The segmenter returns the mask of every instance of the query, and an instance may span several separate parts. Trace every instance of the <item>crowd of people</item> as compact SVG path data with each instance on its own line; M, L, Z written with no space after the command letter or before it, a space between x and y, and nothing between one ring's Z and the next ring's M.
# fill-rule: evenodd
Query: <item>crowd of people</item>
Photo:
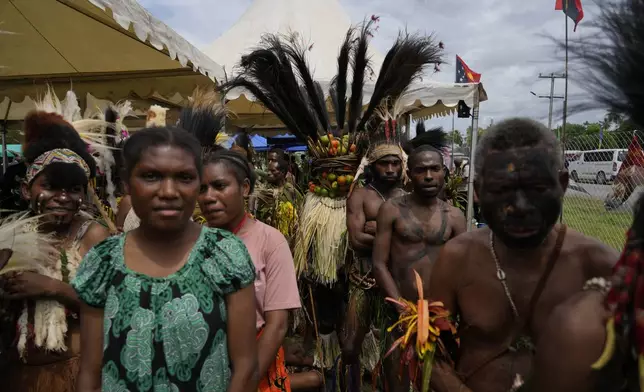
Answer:
M402 36L389 53L397 78L385 68L364 114L359 76L365 69L368 23L356 36L350 31L339 55L339 76L353 63L352 97L333 91L333 101L346 103L350 111L336 110L336 131L321 107L315 107L318 88L313 85L300 90L291 67L295 63L306 85L308 79L297 48L274 38L242 61L250 72L222 86L222 91L244 84L310 147L310 173L294 173L283 150L268 153L266 173L256 169L249 146L239 142L229 149L215 145L221 122L211 94L196 95L175 127L156 117L154 124L131 133L119 148L123 197L110 225L94 204L97 162L77 128L60 114L37 110L25 117L24 164L12 189L4 183L2 197L26 208L4 220L0 229L0 378L3 390L20 392L167 391L359 391L370 377L373 389L388 391L512 391L545 392L636 391L644 389L644 304L644 209L638 204L623 254L566 226L560 219L568 177L559 140L543 124L521 117L497 122L481 138L471 170L477 203L487 226L473 229L456 202L445 197L446 175L442 130L420 131L413 140L405 140L394 111L395 101L426 64L439 63L442 46L426 40ZM613 45L578 49L605 76L599 100L644 125L641 75L635 65L644 59L643 0L607 4L600 21L615 41ZM457 332L431 335L441 348L428 358L403 349L414 332L421 351L421 327L446 331L421 306L447 311ZM409 330L391 326L409 321L409 305L418 314ZM296 177L307 176L309 190L300 190ZM283 78L266 78L267 69ZM305 128L315 123L322 133Z

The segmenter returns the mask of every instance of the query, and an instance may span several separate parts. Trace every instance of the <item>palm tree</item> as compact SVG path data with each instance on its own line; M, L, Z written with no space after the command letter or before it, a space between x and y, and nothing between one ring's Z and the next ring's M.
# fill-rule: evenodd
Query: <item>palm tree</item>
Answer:
M603 129L607 130L612 127L611 126L615 125L617 129L624 121L625 120L623 115L613 110L609 110L605 116L603 122L605 126Z

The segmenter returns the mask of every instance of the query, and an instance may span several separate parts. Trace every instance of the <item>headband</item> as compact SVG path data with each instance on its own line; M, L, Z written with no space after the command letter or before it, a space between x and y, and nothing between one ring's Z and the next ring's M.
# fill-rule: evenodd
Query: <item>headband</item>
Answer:
M402 150L400 146L396 144L381 144L371 148L367 156L367 158L370 164L375 162L380 159L386 156L392 155L397 157L402 160L403 159Z
M90 176L90 168L84 159L80 155L69 149L63 148L61 149L54 149L46 152L37 157L34 161L28 168L26 172L25 180L27 184L30 184L45 168L53 163L63 163L74 164L82 169L89 180Z

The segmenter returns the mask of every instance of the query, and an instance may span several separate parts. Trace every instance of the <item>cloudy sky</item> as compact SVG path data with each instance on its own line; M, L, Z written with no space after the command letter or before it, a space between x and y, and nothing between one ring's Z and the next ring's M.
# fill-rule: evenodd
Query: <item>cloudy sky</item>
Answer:
M564 14L554 10L555 0L539 0L523 1L497 0L339 0L354 23L360 22L367 16L376 15L380 16L380 27L372 43L382 52L386 52L400 29L432 33L445 43L449 63L441 67L442 71L432 77L439 81L454 82L455 54L460 55L473 70L482 74L482 79L490 100L481 104L481 126L512 116L528 116L547 123L549 99L537 99L529 91L545 95L549 94L550 80L538 78L539 73L564 72L563 53L557 49L551 38L564 38ZM162 20L199 48L204 48L235 23L253 0L139 0L154 16ZM572 34L572 23L569 23L571 38L583 39L584 35L593 34L589 26L598 11L592 0L585 0L584 5L586 15L576 32ZM597 121L603 117L604 111L593 111L573 115L568 122ZM571 79L569 90L570 105L577 103L586 96ZM560 123L562 100L555 100L555 123ZM472 120L456 119L456 129L465 130ZM451 129L451 119L432 120L432 124L439 124ZM554 93L563 95L564 80L557 80Z

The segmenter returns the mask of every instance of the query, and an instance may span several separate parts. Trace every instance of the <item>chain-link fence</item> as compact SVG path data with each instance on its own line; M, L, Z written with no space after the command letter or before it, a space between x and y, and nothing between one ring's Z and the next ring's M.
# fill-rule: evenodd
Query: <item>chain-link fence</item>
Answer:
M570 174L570 184L564 200L563 211L563 222L572 228L584 234L595 238L616 249L621 249L624 244L626 231L631 224L633 208L641 191L639 187L644 184L644 152L642 152L642 132L604 132L603 134L570 136L565 138L564 148L565 164Z

